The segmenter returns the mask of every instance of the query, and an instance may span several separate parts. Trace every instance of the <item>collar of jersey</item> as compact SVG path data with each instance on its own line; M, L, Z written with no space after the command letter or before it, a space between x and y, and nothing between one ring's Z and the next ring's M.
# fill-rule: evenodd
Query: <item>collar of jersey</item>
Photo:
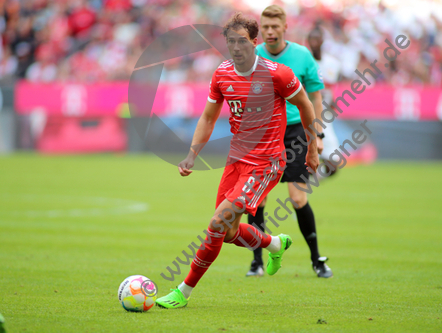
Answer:
M256 56L254 64L250 70L246 72L241 72L237 71L236 67L234 65L234 71L235 71L237 75L242 76L248 76L252 74L255 70L257 66L258 62L258 56Z
M286 53L289 48L291 43L290 42L286 40L286 47L277 55L276 56L270 53L267 49L264 42L262 45L262 47L265 53L270 57L274 59L278 59L279 58L284 54Z

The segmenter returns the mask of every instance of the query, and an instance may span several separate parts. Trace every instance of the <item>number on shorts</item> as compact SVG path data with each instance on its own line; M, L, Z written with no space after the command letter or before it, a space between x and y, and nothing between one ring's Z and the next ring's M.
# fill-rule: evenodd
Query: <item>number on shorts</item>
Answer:
M247 182L244 186L242 190L245 193L249 193L251 189L251 188L254 184L255 182L255 178L252 176L250 176Z

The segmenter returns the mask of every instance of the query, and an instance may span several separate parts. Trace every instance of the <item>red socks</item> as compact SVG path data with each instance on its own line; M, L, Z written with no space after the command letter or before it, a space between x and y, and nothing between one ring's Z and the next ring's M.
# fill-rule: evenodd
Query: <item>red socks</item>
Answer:
M184 281L185 284L191 287L195 287L204 274L220 253L226 233L220 233L209 228L208 229L204 244L198 249L195 257L192 262L190 271ZM251 248L252 250L258 248L258 247L265 248L269 246L272 238L270 235L264 234L254 227L245 223L240 223L238 230L234 237L225 243L232 243L238 246Z
M221 250L226 233L220 233L209 228L208 228L206 237L204 242L197 251L196 255L191 264L191 268L189 273L184 281L187 285L191 287L195 287L198 282L213 262L214 262Z
M257 248L266 248L270 244L271 240L271 236L268 235L261 232L257 229L251 225L244 223L240 223L238 230L234 237L230 240L224 242L228 243L232 243L238 246L243 247L248 247L253 250Z

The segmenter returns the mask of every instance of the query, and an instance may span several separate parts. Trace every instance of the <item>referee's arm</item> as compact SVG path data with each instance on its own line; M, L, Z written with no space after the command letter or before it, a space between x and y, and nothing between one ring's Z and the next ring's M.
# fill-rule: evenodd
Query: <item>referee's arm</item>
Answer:
M312 136L316 139L316 133L312 133L312 131L308 131L308 128L312 125L315 118L313 106L306 93L303 87L295 96L287 100L290 103L296 106L299 110L303 127L309 137ZM317 145L318 141L314 139L309 141L306 158L306 166L311 168L315 173L320 162L319 161Z

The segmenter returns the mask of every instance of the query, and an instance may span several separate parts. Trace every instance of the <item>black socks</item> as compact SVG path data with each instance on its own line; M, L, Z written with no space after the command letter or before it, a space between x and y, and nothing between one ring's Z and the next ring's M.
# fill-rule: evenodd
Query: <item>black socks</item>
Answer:
M311 255L311 259L313 263L316 263L319 257L320 257L318 248L316 231L315 220L313 212L308 202L305 206L299 209L295 209L300 229L310 249Z
M312 262L316 264L319 257L320 257L319 253L317 240L315 220L313 212L308 202L305 206L299 209L295 209L298 221L299 227L310 249ZM264 225L264 207L258 207L255 217L248 213L248 223L251 224L255 223L256 227L263 232L265 232L263 227ZM262 256L262 248L258 248L254 250L254 259L259 265L263 265Z

